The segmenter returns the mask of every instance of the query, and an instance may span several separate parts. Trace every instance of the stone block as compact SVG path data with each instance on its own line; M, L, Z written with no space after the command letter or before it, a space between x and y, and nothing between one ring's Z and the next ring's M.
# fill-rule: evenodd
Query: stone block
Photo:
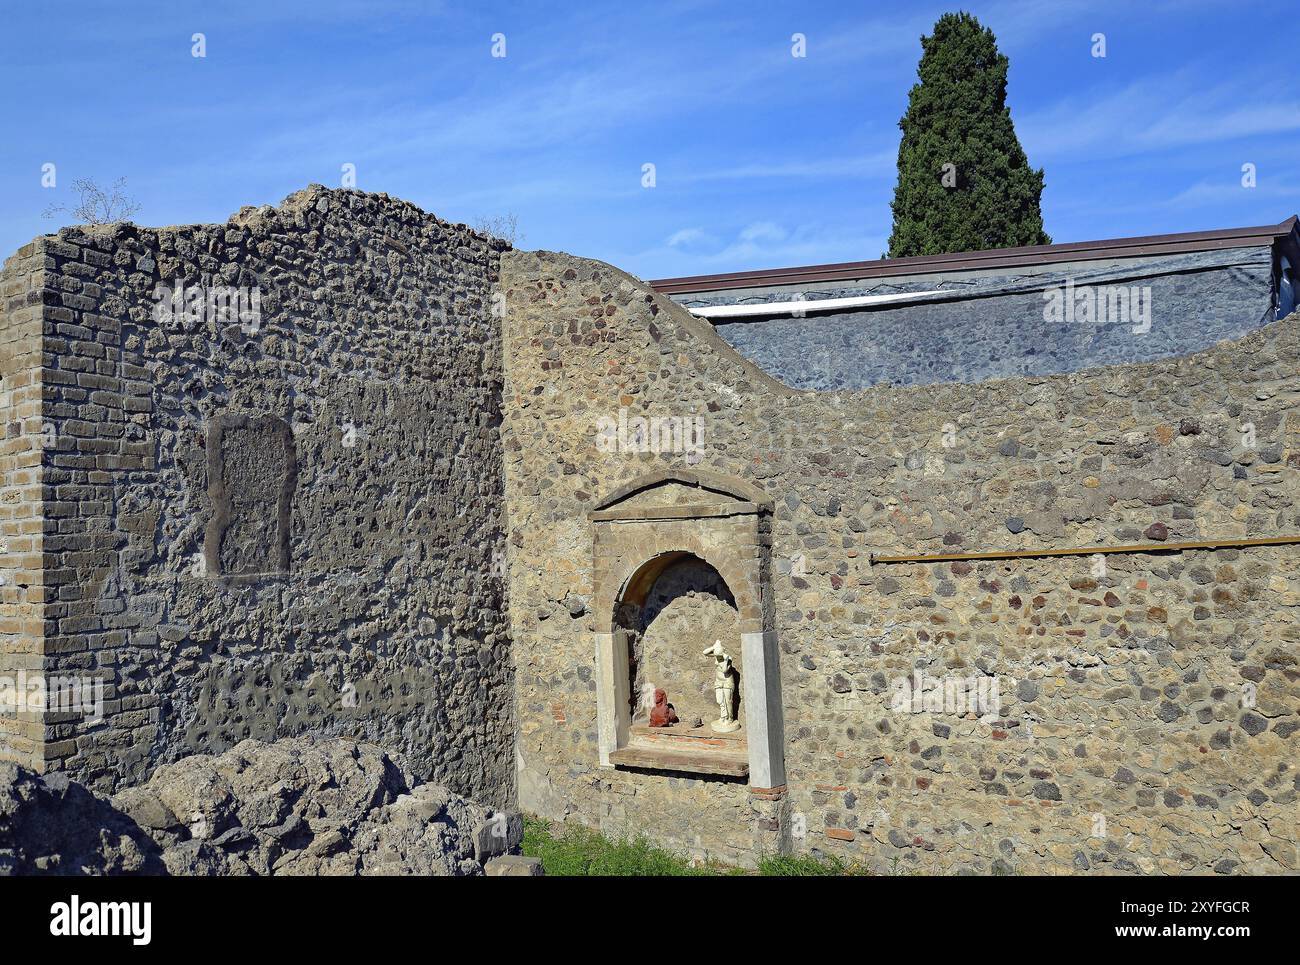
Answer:
M544 876L545 873L540 859L522 855L502 855L490 859L484 866L485 876Z

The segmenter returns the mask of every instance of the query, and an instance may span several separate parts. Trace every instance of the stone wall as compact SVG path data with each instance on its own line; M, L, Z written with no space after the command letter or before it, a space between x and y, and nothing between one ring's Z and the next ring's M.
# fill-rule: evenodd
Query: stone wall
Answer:
M0 714L0 756L112 791L193 753L307 733L358 738L405 756L415 776L492 805L518 798L524 809L621 833L641 832L695 855L750 864L774 848L837 853L883 872L1296 872L1297 742L1300 714L1300 556L1294 544L935 562L871 562L876 555L1058 550L1300 535L1300 339L1295 316L1187 357L1022 380L828 392L792 390L736 353L711 327L612 267L553 253L520 253L386 197L311 187L276 208L244 209L223 226L69 229L26 246L0 273L0 540L0 675L38 669L46 678L103 684L95 705ZM709 636L738 634L751 779L607 766L613 717L597 720L597 692L619 641L637 640L641 671L703 717L710 687L689 675ZM623 575L638 582L639 624L624 633L615 597ZM910 699L909 682L938 682L938 704ZM201 299L158 300L181 285Z
M35 243L43 264L44 419L53 426L53 445L44 450L46 600L42 646L49 672L107 681L101 715L47 716L46 762L100 788L137 782L156 765L199 751L216 752L249 738L266 740L308 732L361 738L408 757L416 776L492 804L513 797L513 716L505 586L500 578L504 525L500 435L501 345L490 297L503 245L386 197L312 187L275 208L243 209L226 224L148 230L129 225L68 230ZM190 295L160 304L159 293L183 287Z
M1038 550L1300 534L1300 334L1295 316L1189 357L1071 374L984 383L817 393L788 389L733 352L708 326L615 268L562 254L510 252L502 258L506 311L505 461L511 530L511 622L515 648L521 807L620 834L640 832L697 856L752 862L775 842L861 861L878 871L999 872L1283 873L1296 871L1300 690L1300 558L1295 545L946 562L871 563L871 555ZM736 781L599 766L594 637L611 619L595 604L591 509L615 488L664 469L708 472L758 485L774 503L769 596L780 648L787 787L754 794ZM704 418L702 446L672 453L597 444L602 424L638 417ZM904 681L920 678L992 697L973 712L902 700Z

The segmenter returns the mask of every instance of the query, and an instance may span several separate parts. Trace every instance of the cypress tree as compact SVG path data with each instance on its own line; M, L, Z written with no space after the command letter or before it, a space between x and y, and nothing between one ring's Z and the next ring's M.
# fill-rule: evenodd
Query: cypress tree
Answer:
M898 124L903 132L898 155L898 180L892 205L894 222L888 250L891 258L1052 243L1043 229L1040 201L1044 182L1042 169L1032 169L1016 135L1006 102L1008 59L997 50L996 37L969 13L943 14L930 36L921 38L923 53L918 66L919 82L910 90L908 108Z

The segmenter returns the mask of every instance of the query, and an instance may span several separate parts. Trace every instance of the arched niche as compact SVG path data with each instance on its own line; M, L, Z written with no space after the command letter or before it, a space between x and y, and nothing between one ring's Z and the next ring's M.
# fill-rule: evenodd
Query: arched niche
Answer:
M697 472L662 472L640 478L612 492L588 515L593 524L593 569L595 584L598 738L601 765L746 777L754 788L773 788L784 785L784 746L779 663L770 580L771 502L757 487L743 481ZM689 751L671 747L671 741L654 741L654 748L633 733L636 635L644 630L644 607L663 577L693 559L717 574L735 611L739 649L734 653L741 672L739 699L744 726L743 741L724 749L695 746ZM698 665L701 679L710 671L703 657ZM712 644L700 628L700 646Z
M690 552L677 550L646 561L623 588L615 605L614 626L617 647L626 646L629 660L629 704L633 724L648 723L649 707L646 696L663 687L681 720L712 720L718 712L708 661L700 650L714 640L722 641L744 683L743 652L736 599L723 575L706 560ZM738 693L732 707L742 724L746 708Z

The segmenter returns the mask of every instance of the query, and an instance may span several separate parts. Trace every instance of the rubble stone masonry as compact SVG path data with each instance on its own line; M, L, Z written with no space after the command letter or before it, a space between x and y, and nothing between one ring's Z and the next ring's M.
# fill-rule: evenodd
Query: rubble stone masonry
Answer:
M158 229L128 225L64 230L25 248L4 270L3 343L5 425L0 502L5 548L0 667L43 667L47 676L103 680L103 707L0 719L0 756L58 769L103 789L140 782L158 763L225 749L247 738L267 740L308 732L361 738L405 755L417 776L490 804L513 799L513 712L505 587L500 575L505 529L500 439L501 328L489 302L503 245L385 196L312 187L275 208L245 208L226 224Z
M103 684L99 706L0 709L0 757L110 791L141 783L162 763L306 733L357 738L404 756L413 776L475 799L655 841L700 857L751 865L770 852L837 854L883 873L1296 873L1300 770L1300 545L1179 547L1186 542L1300 537L1300 319L1296 315L1185 357L1032 378L849 391L796 391L742 358L704 322L613 267L563 254L520 252L385 196L310 187L275 207L245 208L221 226L69 228L23 247L0 272L0 681L22 674ZM715 708L709 644L726 637L741 676L739 720L725 769L647 766L665 758L629 745L631 688L666 685L688 723ZM997 559L885 561L874 557L994 552L1039 554Z
M845 392L793 391L752 367L701 322L616 268L562 254L511 252L502 257L506 306L506 466L512 545L510 606L516 655L521 806L555 819L577 820L615 835L640 832L700 857L748 863L777 848L832 853L886 873L1295 873L1300 699L1300 548L1295 545L940 562L871 562L871 556L1128 546L1300 534L1300 328L1297 315L1189 357L1028 379ZM620 485L663 471L710 473L758 486L773 502L771 587L783 690L786 787L770 790L707 776L599 766L592 637L610 620L594 597L592 507ZM597 445L600 424L633 417L703 418L702 445L694 452L656 452ZM911 686L960 692L998 698L994 712L911 699Z

